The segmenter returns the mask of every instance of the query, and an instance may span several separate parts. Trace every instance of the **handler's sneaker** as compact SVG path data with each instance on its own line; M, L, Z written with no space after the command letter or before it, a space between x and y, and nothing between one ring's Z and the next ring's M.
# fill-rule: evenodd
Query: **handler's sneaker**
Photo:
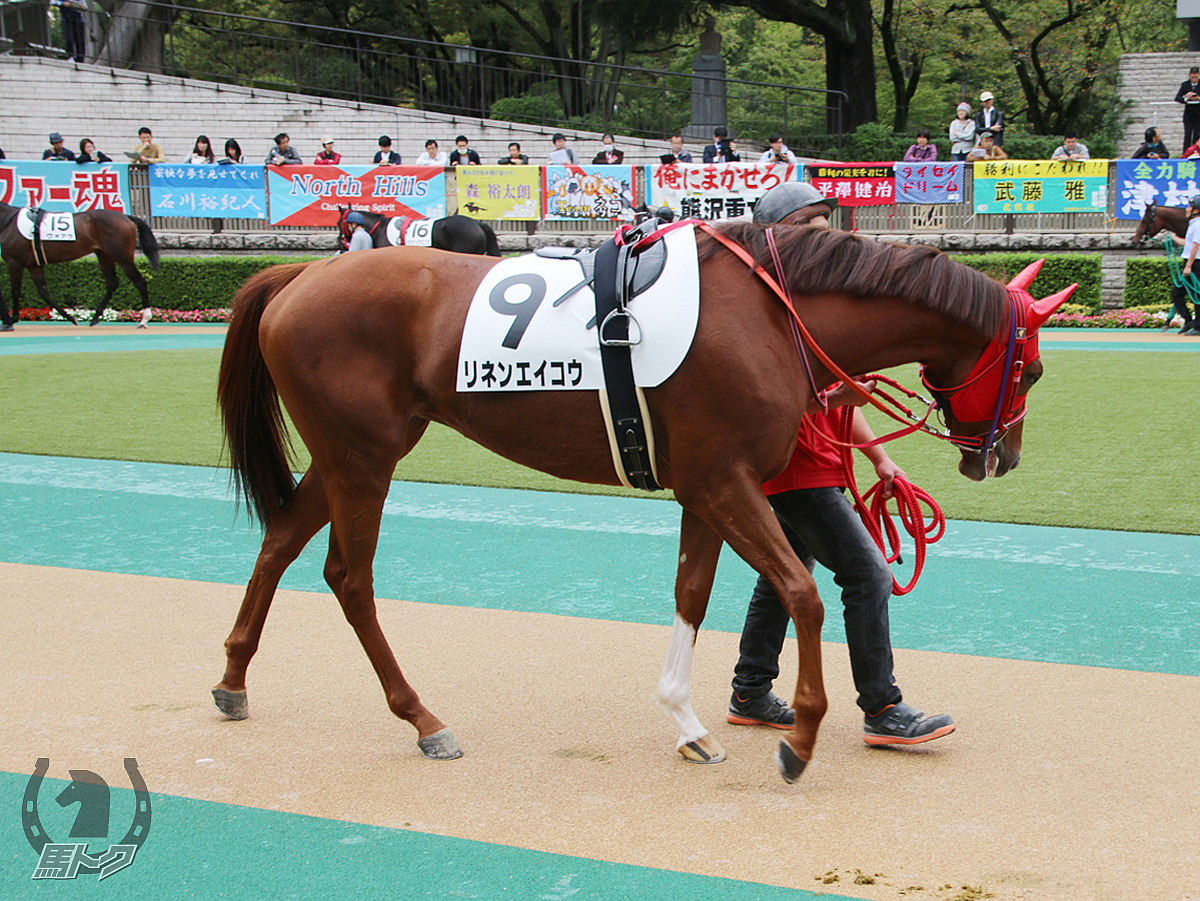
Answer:
M876 715L866 715L864 725L864 741L869 745L915 744L930 741L949 734L955 730L955 724L949 715L926 716L921 712L902 702L888 707Z
M794 725L794 712L787 703L769 691L764 695L751 699L743 699L735 691L732 695L727 714L727 722L738 725L764 725L779 729L791 729Z

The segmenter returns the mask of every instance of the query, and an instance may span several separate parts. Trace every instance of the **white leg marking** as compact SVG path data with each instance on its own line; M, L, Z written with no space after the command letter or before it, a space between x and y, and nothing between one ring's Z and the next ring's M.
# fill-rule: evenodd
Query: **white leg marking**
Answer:
M657 690L658 702L673 720L681 733L677 748L708 734L693 711L690 696L690 675L694 653L696 630L676 615L672 630L668 652Z

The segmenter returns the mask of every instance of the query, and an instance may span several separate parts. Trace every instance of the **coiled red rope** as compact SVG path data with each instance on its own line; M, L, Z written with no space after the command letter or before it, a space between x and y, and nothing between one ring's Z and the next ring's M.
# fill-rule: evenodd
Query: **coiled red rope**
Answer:
M840 409L839 431L843 479L854 497L855 507L868 531L889 565L902 562L899 531L887 507L887 501L883 496L883 483L881 479L861 495L855 479L852 451L856 446L853 441L853 421L854 407L848 406ZM893 481L893 494L897 507L897 515L914 544L914 572L907 585L901 586L893 575L893 594L899 596L909 593L916 585L923 570L927 545L940 540L945 534L946 523L944 512L929 493L901 477ZM881 375L870 375L861 381L875 380L911 394L897 383ZM904 409L895 399L877 390L889 403ZM928 518L923 510L923 505L929 509Z

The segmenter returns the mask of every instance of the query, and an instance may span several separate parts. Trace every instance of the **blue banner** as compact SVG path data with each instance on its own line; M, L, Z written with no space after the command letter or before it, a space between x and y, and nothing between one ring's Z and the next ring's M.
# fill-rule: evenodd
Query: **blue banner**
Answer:
M161 163L148 166L152 216L194 217L266 220L267 207L264 171L262 165L179 164Z
M1159 206L1184 207L1190 198L1200 192L1197 181L1197 166L1199 159L1159 159L1116 160L1116 218L1135 220L1141 219L1148 203L1152 201Z
M895 202L925 204L962 203L964 199L965 162L895 162Z
M41 207L53 212L79 212L102 209L130 213L128 166L123 164L79 164L67 161L2 161L0 165L0 202L21 207Z

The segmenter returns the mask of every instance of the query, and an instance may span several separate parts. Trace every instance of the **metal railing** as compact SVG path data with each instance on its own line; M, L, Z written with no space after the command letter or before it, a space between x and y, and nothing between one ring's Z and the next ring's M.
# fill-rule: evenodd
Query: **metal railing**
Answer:
M167 27L161 63L147 62L144 52L137 69L252 87L297 92L364 103L395 105L429 112L520 122L549 129L574 128L661 139L685 127L691 121L693 73L530 55L200 9L149 0L138 3ZM795 151L825 155L840 150L847 95L838 91L727 78L725 82L728 125L735 136L762 136L778 131ZM121 24L120 16L106 20L106 32Z

